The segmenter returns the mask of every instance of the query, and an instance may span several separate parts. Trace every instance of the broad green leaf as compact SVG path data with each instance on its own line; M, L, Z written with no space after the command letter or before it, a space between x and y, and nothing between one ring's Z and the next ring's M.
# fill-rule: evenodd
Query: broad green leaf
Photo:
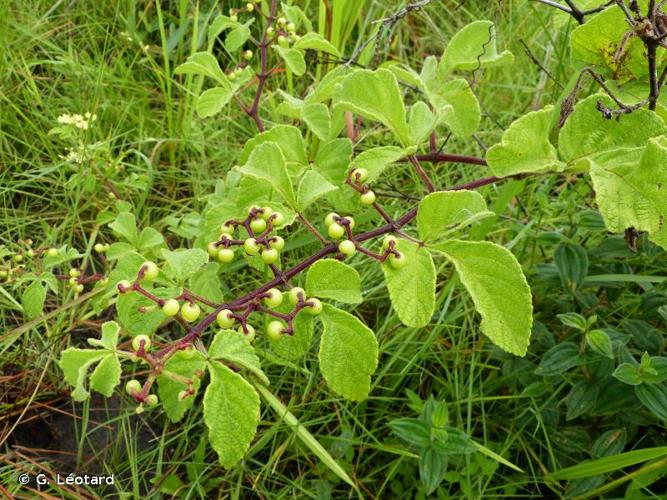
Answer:
M264 383L268 385L269 381L262 370L260 362L255 352L253 347L246 338L244 334L234 330L220 330L215 336L208 350L209 358L223 362L228 362L238 367L247 369L255 375Z
M386 168L399 160L405 157L405 151L401 148L393 146L385 146L383 147L378 147L367 150L361 153L355 157L349 167L350 170L358 168L365 168L368 172L368 184L376 181L383 173Z
M293 321L293 327L294 331L292 335L285 335L277 341L269 340L271 351L280 357L286 360L294 360L302 358L309 349L312 343L314 325L313 316L302 309L297 315ZM284 313L288 313L292 310L291 305L283 303L283 307L277 311ZM267 323L270 320L267 316Z
M387 69L393 73L399 81L418 88L424 85L418 73L410 67L395 60L383 62L380 67ZM428 57L435 59L432 55Z
M277 125L266 131L259 134L247 141L239 157L239 163L243 164L247 163L251 153L258 145L268 142L272 142L278 145L283 154L285 161L289 164L298 164L303 166L308 165L308 158L304 141L301 133L298 128L287 125Z
M318 33L311 32L305 34L298 40L294 43L293 48L300 50L315 50L333 55L337 57L341 57L340 51L327 40Z
M427 104L422 101L418 101L411 107L409 115L408 127L410 131L410 135L411 145L418 146L427 139L435 127L436 123L436 118L429 108Z
M566 406L566 420L569 421L587 413L595 406L600 389L597 384L582 380L574 384L572 388L565 398Z
M642 380L641 375L639 369L639 365L631 363L621 363L613 372L612 376L618 380L626 384L636 386L642 384Z
M378 345L374 333L356 317L346 312L325 303L321 317L324 327L321 339L319 353L320 369L327 383L332 390L346 398L356 401L360 401L366 398L370 390L370 378L377 366L378 360Z
M304 101L289 94L281 89L277 89L278 93L283 100L276 108L277 112L291 118L300 120L302 116L302 112L304 105Z
M635 450L594 460L585 461L577 465L556 471L549 475L552 479L559 480L571 480L584 478L612 472L644 462L651 460L662 458L667 456L667 447L655 447Z
M438 487L442 481L447 470L448 464L448 455L439 451L433 445L429 445L425 449L421 451L419 461L419 475L425 489L426 495L431 495Z
M219 112L229 103L233 96L235 90L231 87L225 87L217 86L209 89L203 92L196 100L196 110L198 115L202 118L213 116Z
M645 407L662 422L667 422L667 386L662 383L654 384L644 383L635 387L634 390L635 394Z
M565 165L558 160L557 149L549 142L549 133L552 111L552 106L547 106L543 110L531 112L514 121L503 134L501 142L491 147L486 154L486 160L491 171L495 176L504 177L525 172L562 171Z
M402 268L396 270L387 263L382 265L392 305L396 311L401 322L407 326L414 327L423 327L429 323L434 312L435 304L436 270L430 253L426 248L403 239L399 239L395 248L404 255L406 262Z
M308 16L302 9L295 5L290 5L285 2L281 2L280 7L288 21L294 23L298 30L303 25L303 30L307 33L312 32L313 28L312 23Z
M138 233L136 225L136 221L134 215L128 212L120 212L114 221L108 225L114 232L124 238L133 245L136 245L138 238Z
M319 149L315 158L315 163L313 167L315 169L334 185L339 186L345 182L352 154L352 144L349 138L338 138L322 145Z
M221 303L223 299L223 294L221 288L221 281L219 276L220 266L217 262L210 262L193 274L189 279L189 291L197 295L215 303Z
M338 92L338 103L346 109L356 112L368 119L378 121L388 127L395 135L403 146L410 146L410 136L406 120L406 113L401 93L395 76L389 70L379 69L375 71L360 70L353 73L343 80Z
M259 397L253 387L241 376L217 361L212 361L208 366L210 377L210 382L203 397L204 420L209 430L209 440L213 449L217 452L221 464L226 468L230 468L236 464L242 459L255 435L259 418Z
M479 68L491 67L513 63L514 57L508 50L498 54L496 40L495 27L491 21L479 20L471 23L464 27L451 38L440 60L439 71L440 75L445 76L450 72L456 70L475 70Z
M191 249L180 249L173 251L166 249L162 249L161 253L166 262L166 265L163 270L170 277L179 283L183 283L191 276L204 266L208 262L209 258L208 254L201 249L195 248Z
M650 139L639 162L620 162L610 154L607 158L599 156L591 165L590 172L596 194L595 198L608 230L612 232L620 233L631 227L639 231L647 231L651 240L667 250L667 228L664 221L667 216L667 197L663 188L667 188L667 141L661 139Z
M445 236L454 230L486 217L494 216L495 214L488 210L484 199L477 191L460 190L458 191L447 191L431 193L420 202L417 215L417 223L420 239L427 241L434 241Z
M304 105L301 111L301 118L311 130L320 140L325 141L329 138L331 130L331 118L328 107L321 103L309 103Z
M330 192L338 189L337 187L330 183L321 175L313 169L306 171L299 184L297 192L298 207L300 211L303 211L320 198Z
M479 242L451 240L433 247L444 254L454 265L461 281L469 292L478 311L482 315L481 329L484 334L505 351L521 356L526 354L531 332L533 307L531 292L520 265L512 253L505 248L490 242Z
M296 75L299 76L304 74L306 70L306 63L302 52L293 48L286 48L277 45L273 47L278 53L285 63L289 70Z
M250 37L250 26L255 19L250 18L245 24L237 23L226 36L224 44L227 51L234 52L242 47Z
M88 370L91 365L99 361L108 355L106 352L98 350L73 348L69 348L62 352L61 357L58 364L63 372L64 378L66 382L75 387L71 395L75 401L82 401L88 398L90 394L86 389L85 385L85 381Z
M93 346L98 347L112 351L116 351L120 329L120 326L114 321L108 321L103 323L101 329L101 339L89 338L87 339L88 343Z
M164 244L164 238L160 232L155 229L151 227L145 227L141 232L138 239L137 246L138 250L147 250Z
M455 136L462 137L467 137L476 132L479 127L481 120L481 108L478 100L467 81L463 79L456 79L447 81L438 89L434 92L429 92L429 97L436 107L441 121L450 129Z
M198 52L188 57L188 59L174 70L174 74L190 74L206 76L211 78L223 86L228 86L228 82L227 78L220 68L218 62L214 56L207 52Z
M296 208L297 205L291 181L286 168L285 159L280 148L276 143L267 142L258 145L252 151L248 160L244 166L238 168L239 172L243 174L269 183L282 197L290 207Z
M311 88L305 99L306 102L326 102L333 98L338 91L340 83L347 77L360 70L354 68L350 68L344 65L339 65L325 74L319 82Z
M27 320L31 320L39 316L43 313L43 309L46 296L46 290L40 281L33 281L24 291L21 298L21 303Z
M309 269L306 278L306 284L305 289L308 296L314 296L322 298L327 298L341 302L353 304L357 304L362 302L361 287L361 279L358 272L352 267L344 263L334 259L323 259L312 265Z
M180 420L195 401L196 395L201 383L201 378L196 376L196 372L205 368L204 356L194 348L186 351L178 351L168 359L161 374L157 377L158 395L167 416L172 423ZM181 391L186 390L188 386L178 377L192 380L195 394L181 401L178 396ZM175 377L170 374L175 374Z
M584 361L580 354L580 349L578 345L573 342L565 341L555 345L542 355L540 363L535 371L536 374L544 377L559 375L566 373L571 368L581 365Z
M131 292L119 295L116 304L117 319L123 327L127 333L133 336L140 335L150 335L155 332L166 318L166 315L162 312L161 308L156 308L155 303L146 297L135 292ZM155 294L166 295L160 291L150 290ZM146 308L146 312L141 312L141 307ZM162 298L167 298L172 295L170 295Z
M584 99L577 104L560 132L559 141L559 152L562 160L574 167L581 158L589 157L594 160L599 155L603 154L632 153L632 148L643 148L650 138L662 135L667 133L667 127L664 122L657 114L646 109L639 109L627 114L623 114L613 119L606 119L597 108L599 102L603 105L614 109L616 104L605 94L595 94Z
M116 354L107 354L96 367L90 377L90 385L91 389L107 397L112 397L114 388L120 384L121 365Z
M597 353L610 359L614 359L612 341L608 333L603 330L592 330L587 332L585 337L588 346Z

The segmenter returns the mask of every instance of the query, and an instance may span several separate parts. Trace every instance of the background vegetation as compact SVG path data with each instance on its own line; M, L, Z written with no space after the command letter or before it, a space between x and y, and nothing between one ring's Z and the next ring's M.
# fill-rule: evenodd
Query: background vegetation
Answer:
M499 219L475 227L473 238L487 236L513 250L533 287L536 321L530 353L523 360L500 352L480 335L473 305L452 280L442 280L437 312L429 328L412 329L402 326L390 308L378 265L359 267L368 295L356 312L377 333L381 355L370 398L360 405L333 397L318 374L314 350L295 366L265 365L275 393L345 469L367 498L424 497L418 473L418 447L399 437L391 421L417 417L428 397L446 402L451 423L520 468L520 472L478 453L451 456L444 482L434 495L442 498L571 497L607 487L614 495L655 498L667 488L661 463L642 474L603 475L562 483L548 477L549 473L589 458L665 444L665 423L643 408L631 389L610 375L619 360L662 355L665 349L665 253L641 238L634 253L622 238L608 235L593 204L590 185L565 177L539 177L486 187L482 190ZM94 243L113 241L98 215L114 203L108 196L110 188L132 205L140 224L156 227L177 243L194 238L200 213L217 183L235 163L242 144L255 133L254 124L234 105L213 119L199 120L194 113L193 95L171 71L195 51L206 24L215 14L242 3L171 1L57 2L7 0L0 12L0 163L0 243L13 252L29 237L36 246L70 245L82 251L91 270L103 270L101 261L91 256ZM1 491L31 497L15 483L19 471L114 473L117 482L105 490L51 485L51 494L75 497L124 494L205 497L324 498L358 495L322 464L282 421L266 409L258 436L241 466L223 471L207 444L201 413L196 406L180 425L170 425L158 411L134 415L135 403L122 396L74 405L54 360L71 339L88 337L109 315L68 294L47 300L48 319L25 325L18 293L9 286L0 288L0 479ZM454 32L475 19L495 21L500 47L512 50L516 64L475 74L475 88L485 116L474 140L448 140L446 152L481 156L516 116L555 101L572 75L566 35L575 25L563 16L534 2L434 2L396 24L391 37L381 38L376 50L383 57L419 65L426 55L439 54ZM319 2L298 2L322 32L347 55L374 33L374 21L397 11L396 2L377 0ZM575 318L557 315L574 312L593 320L582 329L602 328L613 338L616 361L578 355L584 336ZM443 164L431 168L431 177L442 187L485 176L484 167ZM84 135L74 138L49 133L62 113L96 113L97 119ZM399 168L383 181L381 193L413 194L414 181ZM291 252L310 254L312 240L301 228L293 237ZM65 158L83 143L92 159L82 166ZM262 110L268 123L284 119L273 112L278 100L270 95ZM248 282L242 278L224 282L225 294L233 295ZM303 92L309 78L283 83ZM217 50L223 69L227 63L222 46Z

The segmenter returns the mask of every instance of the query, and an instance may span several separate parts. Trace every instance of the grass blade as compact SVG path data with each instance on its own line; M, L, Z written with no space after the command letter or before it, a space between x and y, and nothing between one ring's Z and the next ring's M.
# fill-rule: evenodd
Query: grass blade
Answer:
M657 459L667 456L667 447L656 447L636 450L594 460L584 462L580 464L553 472L549 477L558 480L569 480L585 478L619 470L620 469L650 460Z

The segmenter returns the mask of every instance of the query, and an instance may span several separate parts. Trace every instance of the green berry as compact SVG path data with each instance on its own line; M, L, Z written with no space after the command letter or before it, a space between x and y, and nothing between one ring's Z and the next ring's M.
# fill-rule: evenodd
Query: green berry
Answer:
M265 206L261 208L261 214L259 214L262 219L266 220L270 219L269 218L274 212L272 208L268 206Z
M349 256L353 255L356 251L356 247L354 243L350 240L345 240L340 243L339 242L338 248L341 253L345 255Z
M297 29L296 28L295 24L290 22L291 23L288 23L286 27L287 31L292 32L293 32Z
M293 287L293 288L289 290L288 295L289 302L293 305L294 305L298 304L300 295L304 301L306 298L305 291L303 288L299 287Z
M84 286L83 284L79 284L74 287L73 288L75 292L75 293L79 294L83 292L84 290Z
M49 248L47 251L47 255L50 257L55 257L59 254L59 250L56 248Z
M27 256L31 258L35 256L35 252L31 247L26 253Z
M267 35L267 36L271 36L275 33L275 29L272 27L268 27L266 31Z
M19 262L23 261L23 255L19 254L15 254L17 255L14 255L13 259L15 262Z
M220 248L218 251L217 255L217 259L221 262L225 263L229 263L233 261L234 259L235 254L233 249L229 248Z
M253 57L253 55L254 55L252 50L247 50L243 52L243 57L246 61L250 61Z
M162 307L162 310L165 315L169 317L173 317L177 315L180 309L180 305L178 300L172 298L165 301Z
M235 228L233 225L225 223L226 224L222 224L220 228L220 232L223 234L233 235Z
M154 281L158 276L159 272L159 268L155 263L150 261L145 261L142 265L140 269L143 269L143 279L147 281Z
M132 285L129 281L125 280L118 281L117 288L119 292L120 293L125 293L131 291L132 287Z
M266 229L267 225L266 221L265 220L261 218L256 218L258 219L253 219L250 223L250 229L255 233L261 233Z
M264 302L267 307L271 308L275 308L281 305L283 299L283 295L281 291L276 288L272 288L267 291L267 297L264 298Z
M270 249L266 249L262 251L261 256L263 261L267 264L272 264L277 261L279 256L279 252L275 249L271 248Z
M199 317L201 310L197 304L189 302L185 302L181 307L181 316L186 322L190 323L195 321Z
M126 393L132 396L136 395L137 394L141 391L142 387L142 385L139 381L135 379L132 379L126 382L125 389Z
M274 228L283 226L285 223L285 219L284 215L280 212L277 211L273 213L273 217L272 222Z
M246 11L249 12L253 12L255 7L254 8L254 4L250 2L249 1L246 5Z
M148 351L152 344L150 337L146 335L141 334L134 337L132 341L132 347L134 351L139 351L143 343L143 351Z
M289 41L288 40L285 36L281 35L279 35L277 39L278 44L282 47L286 47L289 45Z
M217 324L222 328L228 328L232 327L236 320L233 316L233 312L227 309L223 309L217 314L216 319Z
M0 270L0 279L3 279L8 277L8 272L4 270Z
M158 396L154 394L151 394L146 397L145 402L148 406L154 406L158 404L159 400Z
M106 251L106 247L105 245L101 243L98 243L94 245L94 248L95 252L99 253L103 253Z
M216 242L212 242L207 245L207 251L210 257L215 258L216 258L218 254L219 248Z
M397 243L397 238L392 235L386 235L383 240L382 243L382 249L384 250L390 247L390 243L393 243L394 248L395 247Z
M355 227L355 222L353 218L349 216L344 217L344 219L348 221L348 224L351 230L352 229Z
M328 235L333 239L339 239L344 236L346 232L344 227L338 223L334 222L328 228Z
M259 252L259 248L257 243L255 239L253 238L249 238L244 241L243 247L245 251L248 255L255 255Z
M236 14L232 14L230 17L230 21L234 22L238 22L238 16Z
M237 331L245 336L248 341L252 341L254 338L256 334L255 328L252 325L246 324L246 331L244 331L242 326L239 326L238 330Z
M272 340L276 341L281 339L283 335L284 330L284 326L282 322L275 320L277 321L272 321L268 324L267 329L267 336Z
M277 20L277 24L280 26L285 26L285 25L287 22L286 18L285 18L281 16Z
M274 236L269 242L269 243L270 248L276 249L278 252L282 251L285 245L285 242L283 238L279 236Z
M79 273L81 272L77 269L71 268L68 273L70 277L79 277L81 273Z
M308 299L309 304L310 303L305 309L306 312L313 315L318 315L322 312L323 306L320 300L315 298L312 298Z
M74 277L70 277L68 281L71 286L73 287L77 285L78 283L78 278Z
M336 222L336 220L339 216L336 212L331 212L326 216L325 221L325 225L328 227L332 225L332 224Z
M371 190L370 190L365 193L363 193L360 197L360 202L364 205L371 205L376 202L376 197L375 193Z
M406 259L403 253L398 252L398 255L394 254L391 254L388 259L390 264L392 268L397 269L399 269L405 266L406 262Z
M358 168L353 170L350 176L352 180L352 181L356 182L361 183L365 182L368 178L368 171L364 168Z

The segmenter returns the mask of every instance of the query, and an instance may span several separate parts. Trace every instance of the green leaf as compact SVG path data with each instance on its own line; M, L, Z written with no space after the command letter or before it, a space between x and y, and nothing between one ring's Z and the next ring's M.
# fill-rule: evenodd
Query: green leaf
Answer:
M368 171L368 178L367 182L371 183L377 180L383 173L386 168L399 160L405 157L405 151L401 148L393 146L386 146L382 147L378 147L367 150L361 153L355 157L350 165L349 169L363 168Z
M247 141L239 157L239 163L243 164L247 163L251 153L258 146L264 143L269 142L277 144L281 151L288 165L293 164L304 166L309 164L304 141L299 129L293 126L285 125L276 125L270 129L257 135L251 139Z
M312 23L308 16L302 9L295 5L289 5L285 2L281 2L280 7L288 21L294 23L298 30L302 25L303 29L306 33L312 32L313 28Z
M366 398L370 390L370 378L377 368L378 358L378 345L374 333L356 317L346 312L325 303L321 317L324 327L321 340L319 353L320 369L327 383L332 390L346 398L356 401L360 401Z
M649 139L667 133L667 127L659 115L646 109L639 109L627 114L623 114L613 119L606 119L598 109L598 102L604 106L614 109L616 104L605 94L595 94L584 99L577 104L562 129L559 136L559 151L561 158L571 166L576 167L581 159L588 157L595 161L598 155L604 154L608 157L616 157L618 153L632 153L631 148L643 148ZM638 153L635 158L640 158Z
M378 121L388 127L405 147L410 146L410 137L406 120L406 113L401 93L395 76L389 70L379 69L375 71L360 70L353 73L343 80L338 93L338 103L346 109L356 112L368 119Z
M286 360L294 360L302 358L309 349L312 343L314 326L313 321L313 316L302 310L297 315L293 321L293 329L294 331L292 335L285 335L278 340L269 339L271 351L280 357ZM289 313L292 305L284 304L278 312Z
M408 125L410 132L410 137L411 145L418 146L427 139L435 127L436 123L436 118L429 108L427 104L422 101L418 101L411 107L409 116Z
M591 349L602 356L612 359L614 358L612 341L608 334L602 330L593 330L586 333L586 342Z
M645 383L640 385L635 386L634 390L637 397L648 410L660 420L667 423L667 386L664 384L651 384Z
M327 40L318 33L311 32L305 34L298 40L294 43L293 48L300 50L315 50L333 55L336 57L341 57L340 51Z
M547 106L543 110L531 112L514 121L503 134L501 142L491 147L486 154L486 160L494 176L503 177L525 172L562 171L566 166L558 160L557 149L549 142L549 134L552 112L552 106Z
M587 413L594 407L599 393L599 389L598 385L583 380L576 383L565 398L566 404L566 420L569 421Z
M580 355L579 350L579 346L573 342L566 341L558 344L551 348L543 355L539 365L535 371L535 374L546 377L564 374L568 370L583 363L583 359Z
M142 251L151 249L155 247L160 246L164 244L164 238L160 232L155 229L151 227L145 227L141 232L139 236L137 244L137 248Z
M285 165L285 159L280 148L276 143L271 142L267 142L258 145L253 149L246 163L243 167L238 168L239 172L244 175L267 182L279 193L289 206L295 208L297 205L294 194L292 184Z
M571 244L562 244L557 247L554 257L554 262L559 272L561 283L566 290L573 291L583 285L587 276L589 264L587 252L581 245Z
M306 70L306 63L302 52L293 48L287 48L275 45L273 48L277 51L279 55L284 61L289 70L297 76L303 75Z
M329 138L331 131L331 118L328 107L321 103L309 103L304 105L301 111L301 118L312 131L320 140L325 141Z
M470 294L478 312L482 315L481 329L484 334L505 351L521 356L526 354L532 327L532 299L531 292L520 265L512 253L505 248L493 243L451 240L433 247L444 254L455 266L460 279Z
M24 291L21 298L21 304L25 313L26 319L30 320L34 319L42 314L46 296L46 290L40 281L33 281Z
M121 365L116 354L107 354L95 368L90 378L90 385L91 389L107 397L112 397L114 388L120 384Z
M103 323L101 329L101 337L99 340L94 338L88 338L87 340L90 345L115 352L118 341L120 326L114 321L108 321Z
M99 361L108 355L105 351L87 349L69 348L62 352L61 357L58 364L63 372L65 381L76 388L71 395L75 401L82 401L88 398L90 394L86 389L85 384L85 380L89 367L94 363Z
M436 272L430 252L425 248L403 239L399 239L395 248L404 255L406 262L402 268L394 269L388 262L382 265L392 305L396 311L401 322L407 326L414 327L423 327L431 321L435 306Z
M298 208L302 212L320 198L330 192L338 189L337 187L327 181L324 177L314 170L310 170L306 171L299 184L297 192Z
M223 294L221 288L221 281L219 275L220 265L214 262L210 262L193 274L189 279L189 291L197 295L215 303L221 303L223 300Z
M249 38L251 33L249 27L255 19L251 18L249 21L243 24L237 23L230 31L226 37L224 44L227 51L234 52L242 47Z
M162 249L161 253L166 262L164 273L179 283L183 283L200 269L208 262L209 258L208 254L202 249L195 248L191 249L180 249L173 251L166 249Z
M551 478L557 480L571 480L585 478L616 471L628 467L647 461L661 458L667 456L667 447L655 447L635 450L594 460L585 461L577 465L559 470L550 474Z
M317 262L310 267L307 274L305 290L308 296L314 296L322 298L327 298L341 302L353 304L357 304L362 302L361 287L361 279L357 271L349 265L334 259L324 259Z
M432 446L429 446L421 452L419 462L419 474L427 495L432 494L438 487L442 481L447 470L448 462L448 455L439 451Z
M626 362L619 365L615 370L612 375L616 379L626 384L636 386L642 384L642 380L638 365Z
M204 356L194 348L187 351L179 351L169 358L165 364L162 373L157 377L158 391L159 398L167 416L171 422L176 422L182 419L185 414L195 401L196 394L201 384L201 378L196 376L196 372L204 369L205 365ZM178 380L179 376L192 380L195 393L189 397L183 400L179 400L179 393L187 389L187 385L181 380ZM177 376L172 378L170 374L174 374Z
M419 204L417 216L417 223L420 239L427 241L435 241L458 229L484 218L494 216L494 212L488 211L484 198L477 191L460 190L458 191L447 191L431 193L424 198Z
M136 225L136 221L134 215L128 212L120 212L114 221L108 225L114 232L127 240L131 244L136 246L138 238L138 233Z
M337 138L320 146L315 159L314 168L335 186L340 186L345 182L352 152L352 142L347 138Z
M133 336L140 335L150 335L155 332L166 318L166 315L162 312L161 308L155 308L155 303L151 300L135 292L119 295L116 305L117 319L128 333ZM146 312L139 311L141 307L147 308ZM157 291L153 290L154 294Z
M235 90L231 86L227 87L218 86L209 89L203 92L196 100L196 113L202 118L213 116L219 112L229 103L233 96Z
M209 358L219 361L228 362L238 367L244 368L248 370L258 377L264 383L269 386L269 381L262 370L260 362L252 346L248 341L244 334L234 330L220 330L215 336L208 350Z
M213 449L217 452L221 464L226 468L230 468L240 461L246 452L256 432L259 416L259 395L245 379L222 364L214 361L208 364L210 381L203 398L204 420L209 430L209 440Z
M419 419L413 418L400 418L390 421L388 424L394 434L401 439L418 448L425 447L429 445L431 438L431 428L427 423Z
M480 20L471 23L464 27L451 38L441 58L439 68L439 74L444 77L451 71L460 70L474 70L481 68L493 67L512 63L514 59L513 55L507 50L499 54L497 50L495 28L492 21Z
M207 52L198 52L188 57L187 61L174 69L174 74L189 74L200 75L212 78L213 79L224 86L228 86L228 81L226 76L222 71L215 57L211 54Z
M595 190L597 203L608 230L617 233L624 232L626 228L632 227L639 231L647 231L651 240L667 250L667 227L664 222L667 215L667 197L664 192L667 187L667 141L661 138L650 140L639 162L625 162L617 163L618 159L610 155L607 159L600 157L591 165L590 172Z

